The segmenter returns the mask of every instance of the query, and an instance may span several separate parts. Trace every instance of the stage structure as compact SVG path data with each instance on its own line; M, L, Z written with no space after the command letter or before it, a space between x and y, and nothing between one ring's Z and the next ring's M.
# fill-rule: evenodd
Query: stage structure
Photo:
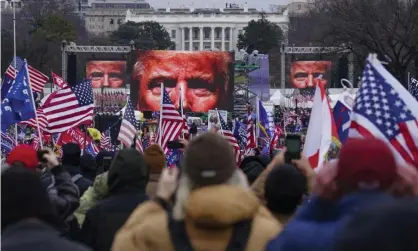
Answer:
M245 50L241 50L241 51L235 54L235 62L234 66L235 76L234 92L233 96L234 100L234 116L242 116L248 114L248 105L252 102L250 101L258 96L249 89L249 74L254 71L260 68L258 60L258 51L256 50L251 54L246 53Z
M286 89L286 54L329 54L333 53L342 54L348 54L348 77L350 82L354 82L354 61L353 57L354 57L353 53L344 45L337 47L301 47L287 46L283 43L280 49L281 59L281 89Z
M107 53L124 54L131 53L131 51L135 50L134 42L132 40L129 45L130 46L91 46L77 45L73 42L68 43L65 39L64 41L63 39L61 48L62 54L62 78L67 81L67 65L68 55L71 53Z

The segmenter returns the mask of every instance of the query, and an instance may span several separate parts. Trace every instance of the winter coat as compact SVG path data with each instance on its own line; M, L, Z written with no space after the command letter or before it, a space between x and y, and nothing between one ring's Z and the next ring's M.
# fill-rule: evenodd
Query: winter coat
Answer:
M80 196L82 196L89 187L93 184L92 181L86 178L82 175L81 170L79 166L71 165L64 165L65 168L72 178L72 180L77 186L78 187Z
M269 241L275 237L282 230L280 225L264 206L262 206L256 196L249 191L233 185L217 185L193 190L188 198L185 219L186 230L194 250L225 250L230 240L232 234L233 226L237 223L245 220L252 219L252 225L249 239L245 250L250 251L258 251L263 250ZM168 219L166 210L157 203L153 201L149 201L138 207L119 231L115 239L112 247L112 251L151 251L156 250L173 251L173 246L168 226Z
M326 201L317 197L313 197L302 205L280 235L268 245L267 250L276 251L276 250L285 251L334 251L333 246L340 231L351 217L358 211L366 207L371 206L376 203L395 200L388 194L376 192L353 193L345 196L337 202Z
M107 186L108 171L97 176L92 186L90 186L80 199L80 205L77 209L74 214L81 227L85 219L86 214L90 209L96 205L96 203L106 197L108 193L108 184Z
M79 191L76 185L71 181L71 175L67 172L63 166L58 166L51 169L44 169L41 175L41 179L45 187L50 199L52 204L56 209L59 216L61 220L66 221L73 213L79 205Z
M48 224L36 219L28 219L17 223L8 227L2 231L1 242L1 249L5 251L25 251L29 250L34 251L88 251L88 248L70 241L64 238L60 237L58 232Z
M112 164L108 173L108 184L109 190L108 195L87 212L81 231L81 241L96 251L105 251L110 250L115 234L122 226L137 206L149 198L145 195L145 188L149 178L149 170L145 162L141 153L134 149L124 149L119 152Z

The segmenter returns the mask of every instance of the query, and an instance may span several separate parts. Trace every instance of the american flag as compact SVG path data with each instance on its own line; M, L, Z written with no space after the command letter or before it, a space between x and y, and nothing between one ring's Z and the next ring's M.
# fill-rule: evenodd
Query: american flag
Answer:
M277 125L276 126L273 137L271 138L270 143L270 147L268 148L273 149L277 146L277 142L278 143L280 138L283 133L283 130L279 127L281 126Z
M48 126L46 130L50 133L56 133L63 132L69 129L83 124L86 125L90 125L93 121L93 112L94 108L93 99L93 93L91 85L91 80L85 80L74 86L61 89L52 93L41 107L48 121Z
M141 151L139 152L143 152L143 148L144 150L142 143L142 141L139 135L136 135L135 142L135 146L136 150Z
M118 136L118 140L122 142L125 146L126 147L131 147L133 143L135 138L139 131L139 124L135 117L134 109L131 101L129 97L128 100L123 119L121 124L120 131ZM140 141L139 138L136 142Z
M39 150L40 148L40 138L39 136L35 134L32 140L32 146L35 150Z
M30 84L32 91L37 92L43 92L44 85L46 84L49 79L49 77L39 71L28 65ZM6 71L6 75L13 79L15 79L16 72L21 68L24 62L25 61L18 57L16 57L12 62ZM16 59L16 66L17 70L16 71L14 67L15 61Z
M46 117L43 111L43 109L39 108L36 111L40 128L40 130L44 131L47 126L48 126L48 122ZM20 124L28 125L32 127L37 128L36 118L33 118L28 120L20 122Z
M252 149L256 148L256 144L255 129L254 125L252 122L251 114L248 114L247 123L247 132L246 137L247 135L247 141L245 150L245 154L248 155L251 153Z
M235 155L236 161L238 167L241 161L241 151L236 139L231 131L228 127L226 123L223 119L218 110L218 115L220 122L220 130L217 132L220 133L228 140L229 144L233 147Z
M376 137L388 143L398 161L414 164L418 164L418 102L408 92L382 65L374 56L370 56L363 72L362 84L357 94L354 107L352 113L352 120L349 132L349 137Z
M418 80L414 78L411 77L410 80L409 91L414 98L418 101Z
M111 131L107 130L105 131L101 134L101 136L100 147L105 150L109 151L110 148L111 150L111 143L110 132Z
M161 142L161 147L166 155L169 150L166 144L170 141L176 140L179 138L184 127L184 121L180 114L175 107L172 102L165 88L163 88L163 96L162 105L160 109L161 123L159 126L159 131L160 129L162 133L161 138L159 133L156 138L156 142Z

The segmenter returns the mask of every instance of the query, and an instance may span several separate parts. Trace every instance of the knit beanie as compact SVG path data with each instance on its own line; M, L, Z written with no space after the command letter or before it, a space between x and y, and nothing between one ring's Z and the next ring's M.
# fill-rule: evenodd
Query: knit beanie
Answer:
M80 147L78 144L74 143L68 143L64 145L63 145L62 149L63 155L62 160L62 164L67 165L72 165L76 166L80 165L81 151Z
M158 174L162 172L162 171L166 166L165 154L164 153L160 146L156 144L152 144L147 148L145 149L144 154L145 161L150 169L150 173L153 174Z
M39 161L38 158L36 150L32 147L28 145L19 145L12 149L12 150L7 158L6 163L10 165L10 166L14 164L16 162L21 162L26 168L31 169L35 169L37 166Z
M184 160L184 166L183 166L185 174L190 178L194 185L198 187L221 184L231 178L236 169L235 156L232 147L225 138L218 134L213 132L210 132L200 135L191 141L185 151Z
M14 224L20 221L31 218L36 218L59 228L60 222L51 203L45 188L42 183L39 173L22 167L15 167L5 170L1 175L2 204L1 202L2 218L1 225L3 229L10 225Z
M385 189L392 185L397 176L397 166L392 152L388 146L381 140L374 138L364 138L362 139L350 139L342 148L340 152L340 158L338 164L338 168L337 181L356 189L366 190L375 189Z

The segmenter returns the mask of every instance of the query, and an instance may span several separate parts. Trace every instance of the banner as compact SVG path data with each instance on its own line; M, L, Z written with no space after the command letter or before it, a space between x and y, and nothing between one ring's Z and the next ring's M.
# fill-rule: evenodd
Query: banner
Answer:
M208 113L208 130L209 132L212 128L216 128L218 130L220 127L220 120L218 116L218 111L224 121L227 121L227 111L223 110L209 110ZM232 130L231 127L230 130Z

